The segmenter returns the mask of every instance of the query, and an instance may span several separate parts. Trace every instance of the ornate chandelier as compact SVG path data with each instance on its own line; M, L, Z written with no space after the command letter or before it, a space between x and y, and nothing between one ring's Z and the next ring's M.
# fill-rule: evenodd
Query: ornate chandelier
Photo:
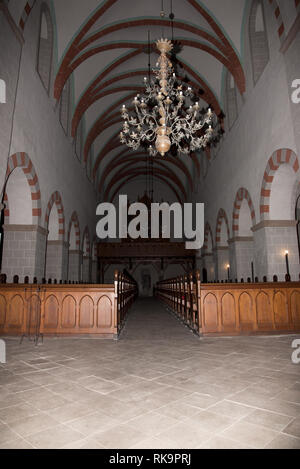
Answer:
M123 129L120 135L120 142L135 150L142 146L146 146L151 156L159 154L163 156L170 150L171 146L175 146L178 153L187 154L207 146L213 136L213 114L210 108L202 114L200 107L191 87L179 84L171 62L166 55L173 50L172 42L166 39L160 39L156 44L160 54L156 69L153 71L156 77L155 81L145 78L145 92L143 96L138 95L133 99L134 114L130 115L125 105L121 108L121 113L124 120Z

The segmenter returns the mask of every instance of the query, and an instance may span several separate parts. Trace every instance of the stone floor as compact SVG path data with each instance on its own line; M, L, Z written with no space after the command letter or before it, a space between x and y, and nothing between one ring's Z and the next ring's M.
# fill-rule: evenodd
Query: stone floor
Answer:
M293 336L206 338L200 340L157 303L151 299L136 301L120 340L46 338L37 348L27 340L20 346L18 339L7 339L7 364L0 366L0 448L172 448L177 449L200 448L300 448L300 365L292 364L291 357Z

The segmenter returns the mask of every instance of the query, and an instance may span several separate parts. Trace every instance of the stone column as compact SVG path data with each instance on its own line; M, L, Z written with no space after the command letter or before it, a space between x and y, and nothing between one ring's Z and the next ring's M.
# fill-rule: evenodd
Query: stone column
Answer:
M230 260L229 262L230 266L230 276L233 281L236 277L240 281L242 277L246 283L248 277L252 278L251 262L254 262L254 247L253 249L254 237L236 237L229 240Z
M254 241L255 273L261 281L265 275L271 282L275 273L280 281L284 281L286 272L285 251L288 250L290 276L291 274L291 280L295 281L299 279L299 274L300 270L299 263L299 251L296 226L297 222L293 220L282 221L280 220L267 220L261 222L252 228L254 235Z
M67 279L67 272L68 252L69 244L63 241L51 241L51 240L47 242L46 259L46 279L57 279L58 283L61 279L63 281Z
M230 264L229 259L229 249L230 248L221 246L214 249L215 253L216 271L216 280L220 281L224 280L224 281L228 279L227 269L227 265ZM231 271L230 273L230 278L231 276Z
M98 261L96 260L92 260L92 283L99 283L98 276Z
M80 276L81 272L80 273L81 267L81 263L82 251L80 250L71 250L69 251L68 272L68 280L71 281L76 281L74 282L80 281L81 275Z
M27 275L32 283L34 276L40 283L44 276L46 240L48 235L48 231L41 227L36 225L3 225L4 237L2 267L2 273L6 273L8 282L12 282L14 275L18 275L21 283Z
M85 282L90 282L91 280L91 257L89 256L83 256L82 267L82 281Z

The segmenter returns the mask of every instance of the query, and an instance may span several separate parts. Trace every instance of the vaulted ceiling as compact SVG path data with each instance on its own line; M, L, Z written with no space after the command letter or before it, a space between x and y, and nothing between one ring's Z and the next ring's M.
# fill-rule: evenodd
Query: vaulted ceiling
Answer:
M85 135L83 155L84 162L93 157L92 172L95 184L102 195L109 199L122 188L122 184L127 184L144 175L146 170L146 158L142 150L135 153L120 144L118 136L121 128L120 109L122 103L130 104L137 91L143 89L143 77L147 71L148 58L145 51L149 29L153 47L151 55L152 67L156 61L155 42L160 36L173 37L169 15L172 10L175 16L173 35L184 47L178 56L183 74L187 75L195 90L203 89L202 100L212 105L217 114L222 110L221 93L224 67L230 71L241 94L245 91L245 79L241 61L241 36L246 0L151 0L65 0L52 0L52 14L56 27L56 65L53 95L58 100L68 79L72 79L74 100L73 104L71 132L74 138L82 118L85 122ZM193 171L199 172L199 156L191 155L190 157L166 158L155 158L154 176L169 186L178 199L185 200L186 190L193 182ZM27 0L10 0L13 15L21 14ZM159 15L163 7L166 14L165 19Z

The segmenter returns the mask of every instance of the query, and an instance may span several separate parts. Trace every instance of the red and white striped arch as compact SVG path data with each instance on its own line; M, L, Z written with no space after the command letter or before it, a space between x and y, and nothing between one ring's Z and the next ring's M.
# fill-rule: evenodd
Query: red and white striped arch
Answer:
M92 250L92 260L97 260L98 255L98 251L97 247L98 239L96 235L95 235L93 239Z
M225 223L227 232L228 240L230 237L230 230L228 220L228 218L224 209L221 208L218 213L217 219L216 230L216 246L218 247L222 245L220 245L221 239L221 232L222 224Z
M266 169L264 173L261 191L260 204L260 212L261 220L268 220L270 215L270 201L272 185L276 171L278 170L280 166L286 164L292 167L293 171L297 173L299 169L299 162L296 154L290 149L279 149L273 153L271 157L268 162Z
M276 21L278 25L278 31L277 29L278 34L281 44L284 42L285 38L285 27L284 22L282 17L280 8L276 0L269 0L269 2L273 9Z
M7 193L5 193L4 196L3 200L5 207L4 212L4 216L5 224L9 224L9 218L10 214L9 207L9 203Z
M64 240L65 230L65 222L64 209L63 207L61 195L57 191L52 194L52 195L47 205L46 213L45 218L45 226L48 230L50 214L54 204L56 205L58 216L59 229L58 232L58 239L60 240Z
M90 233L88 228L86 225L84 232L83 231L82 249L83 255L89 257L91 254L91 250Z
M210 237L212 248L213 249L214 244L213 239L213 235L212 230L209 223L207 222L205 226L204 242L203 249L203 253L206 254L213 252L208 250L209 242L209 237Z
M41 205L41 195L38 177L35 170L32 162L27 154L23 152L13 154L10 158L9 156L7 168L6 179L8 179L13 170L18 167L22 169L27 179L31 193L32 207L32 218L33 224L40 225L42 212Z
M239 221L240 211L243 200L246 200L248 204L251 216L252 221L252 225L253 227L256 223L256 218L254 206L252 200L248 191L244 188L240 188L237 192L236 197L234 202L233 215L233 219L232 226L233 236L238 236L239 232Z
M77 250L80 250L80 228L78 216L76 212L73 212L69 223L68 234L68 241L70 244L70 238L72 226L74 225L75 231L75 236L76 242L75 240Z
M36 0L27 0L23 11L21 17L19 21L19 26L22 31L24 31L27 20L36 2Z

